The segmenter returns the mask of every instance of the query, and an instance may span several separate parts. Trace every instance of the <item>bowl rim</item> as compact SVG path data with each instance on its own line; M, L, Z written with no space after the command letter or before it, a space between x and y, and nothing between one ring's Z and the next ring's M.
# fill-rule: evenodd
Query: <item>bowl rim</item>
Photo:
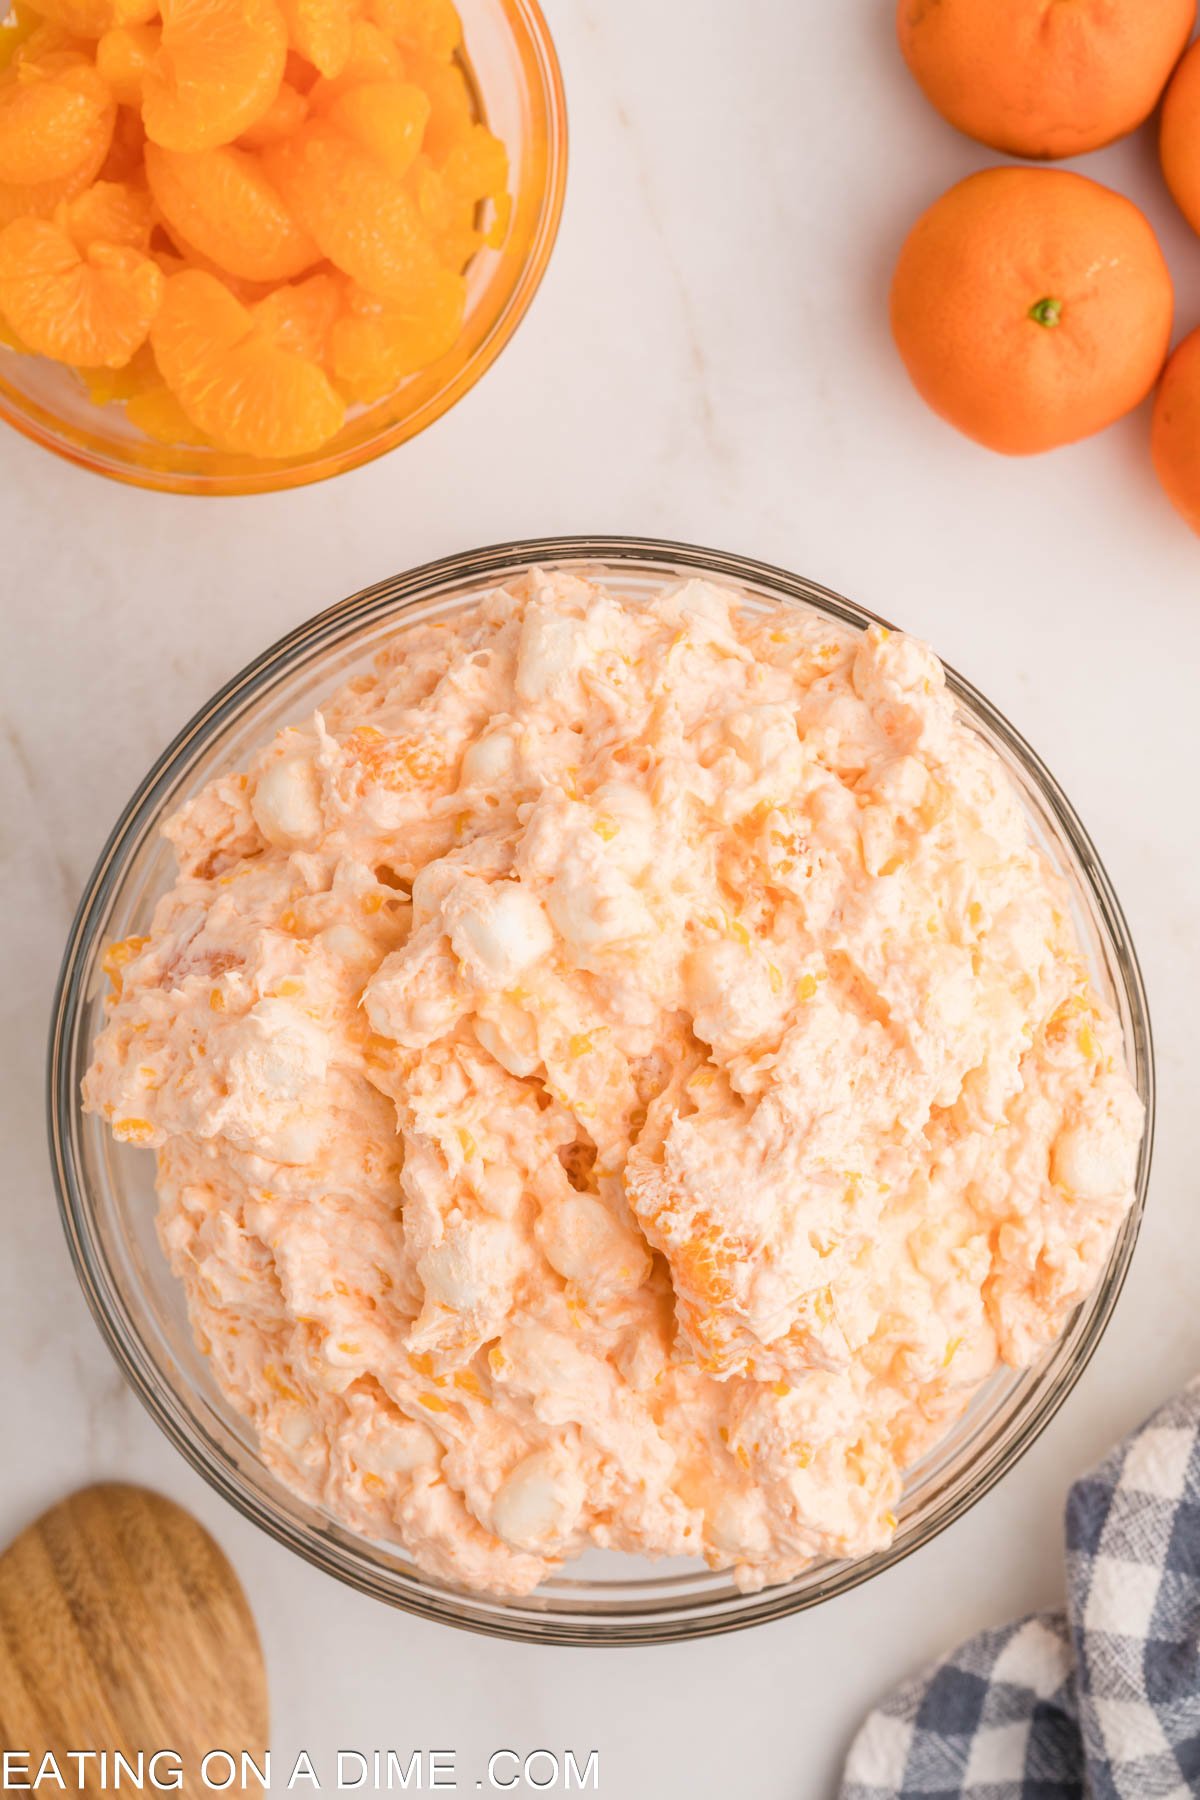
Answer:
M523 323L544 278L557 238L565 199L569 154L569 129L565 88L557 50L539 0L498 0L508 17L509 30L519 37L520 59L527 77L537 77L540 112L545 121L546 141L534 229L492 322L480 340L441 385L421 395L415 406L362 442L337 449L332 444L310 455L255 467L246 459L247 466L226 472L163 467L126 460L108 446L67 430L51 408L31 400L0 373L0 421L33 443L77 467L139 489L207 499L287 492L363 468L436 423L484 377ZM468 69L472 68L469 43L462 52Z
M1017 730L973 685L944 663L948 687L1025 767L1069 845L1115 953L1130 1022L1125 1054L1146 1113L1134 1197L1093 1297L1087 1330L1070 1359L1021 1403L992 1462L884 1550L846 1563L830 1563L827 1578L798 1592L789 1584L766 1590L727 1612L728 1598L707 1596L672 1603L667 1613L629 1611L614 1615L538 1611L536 1595L524 1604L401 1579L370 1558L365 1539L295 1520L248 1485L223 1449L206 1442L193 1414L168 1404L169 1387L142 1341L108 1301L104 1270L93 1248L82 1182L69 1146L80 1103L70 1059L83 995L78 975L93 947L96 921L123 875L126 849L151 825L180 758L213 742L238 699L316 648L330 651L359 627L456 582L511 577L533 566L639 565L647 574L690 569L735 585L761 584L861 629L891 623L830 589L772 564L706 547L641 537L561 536L503 542L427 562L350 595L295 626L238 671L193 715L144 775L107 837L76 908L54 994L47 1055L46 1103L50 1158L60 1216L78 1281L102 1335L129 1383L166 1437L200 1475L245 1517L314 1566L401 1610L491 1637L589 1647L657 1644L725 1634L806 1610L891 1568L948 1528L1007 1475L1040 1436L1083 1374L1111 1319L1131 1263L1146 1203L1154 1140L1156 1084L1152 1026L1143 978L1125 916L1091 839L1057 781Z

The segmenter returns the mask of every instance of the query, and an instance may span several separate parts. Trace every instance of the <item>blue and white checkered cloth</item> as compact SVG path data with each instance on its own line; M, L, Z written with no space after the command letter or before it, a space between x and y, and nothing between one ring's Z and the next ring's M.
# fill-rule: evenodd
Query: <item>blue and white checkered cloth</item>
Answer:
M1038 1614L973 1639L944 1661L906 1683L870 1715L850 1750L840 1800L1191 1800L1200 1794L1200 1379L1171 1401L1071 1489L1066 1510L1067 1611Z

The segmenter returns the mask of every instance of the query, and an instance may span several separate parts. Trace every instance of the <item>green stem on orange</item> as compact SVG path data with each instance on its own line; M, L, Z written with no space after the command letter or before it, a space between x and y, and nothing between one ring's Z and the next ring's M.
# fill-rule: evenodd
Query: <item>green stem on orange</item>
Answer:
M1061 322L1063 310L1063 301L1050 297L1044 297L1031 306L1027 316L1036 323L1046 328L1056 328Z

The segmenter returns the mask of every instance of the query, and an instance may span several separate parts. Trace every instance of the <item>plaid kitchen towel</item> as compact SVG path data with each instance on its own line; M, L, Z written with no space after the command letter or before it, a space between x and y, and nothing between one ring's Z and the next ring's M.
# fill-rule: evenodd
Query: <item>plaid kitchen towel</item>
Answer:
M870 1715L850 1749L841 1800L1187 1800L1200 1794L1200 1383L1197 1379L1072 1488L1066 1510L1067 1613L1042 1613L974 1638L947 1659L907 1682Z

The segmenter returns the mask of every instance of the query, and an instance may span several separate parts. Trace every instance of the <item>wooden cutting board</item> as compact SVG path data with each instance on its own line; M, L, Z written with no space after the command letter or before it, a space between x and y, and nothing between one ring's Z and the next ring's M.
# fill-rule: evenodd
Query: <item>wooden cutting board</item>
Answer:
M267 1683L255 1623L237 1578L217 1545L192 1516L163 1497L129 1485L105 1484L82 1490L44 1514L0 1556L0 1751L30 1752L30 1783L46 1751L62 1759L68 1751L107 1750L111 1762L116 1750L131 1758L170 1749L182 1758L185 1793L199 1791L199 1761L211 1749L250 1753L261 1765L269 1736ZM85 1783L75 1787L75 1763L60 1764L70 1792L101 1792L99 1768L88 1763ZM42 1792L58 1792L52 1780Z

